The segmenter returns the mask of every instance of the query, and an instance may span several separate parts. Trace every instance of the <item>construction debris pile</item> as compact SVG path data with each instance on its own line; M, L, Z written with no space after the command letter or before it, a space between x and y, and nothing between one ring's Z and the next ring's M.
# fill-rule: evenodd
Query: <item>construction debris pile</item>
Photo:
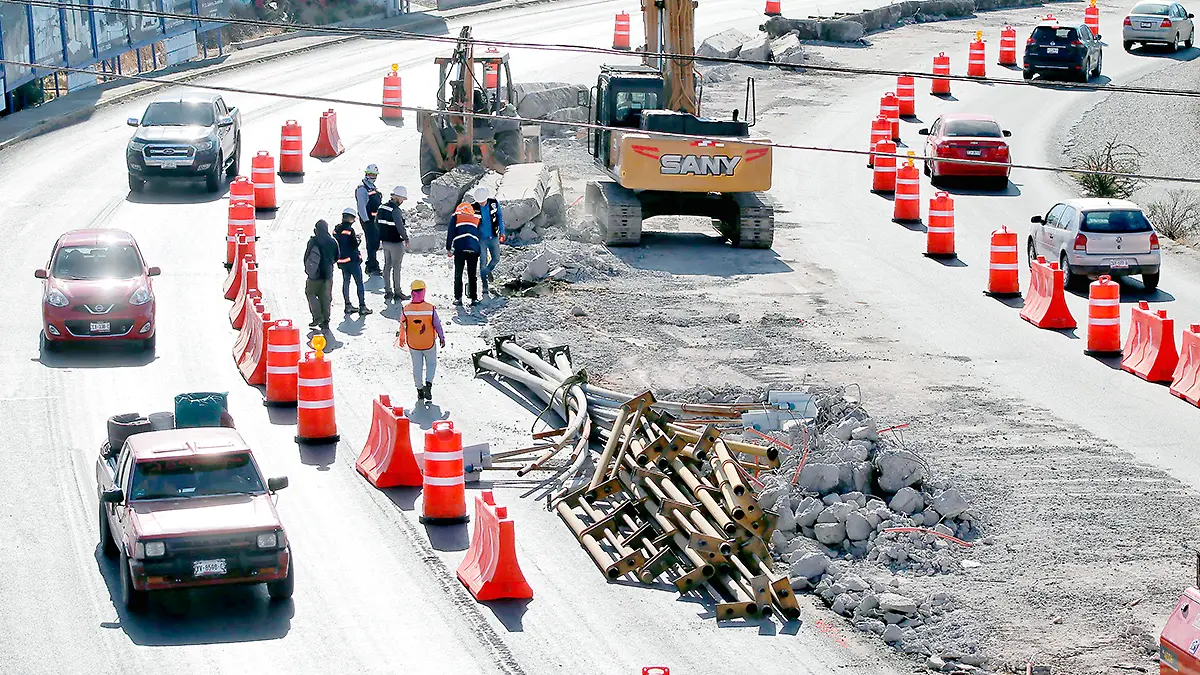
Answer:
M705 39L696 51L698 56L753 61L774 61L778 63L799 64L804 61L804 53L797 35L791 32L776 36L761 34L750 36L737 29L729 29Z
M543 237L549 228L564 224L567 208L563 192L559 170L541 162L509 165L504 174L489 171L478 165L461 165L437 178L430 184L427 198L406 213L406 222L409 226L412 250L419 252L435 251L444 248L445 229L455 209L463 200L467 192L478 186L486 187L500 205L510 245L528 243Z

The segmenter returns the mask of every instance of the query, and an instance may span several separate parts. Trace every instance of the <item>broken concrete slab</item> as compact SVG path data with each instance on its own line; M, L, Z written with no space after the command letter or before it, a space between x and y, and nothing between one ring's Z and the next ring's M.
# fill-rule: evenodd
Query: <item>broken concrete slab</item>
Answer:
M919 484L923 480L925 473L923 462L912 452L898 449L888 449L877 454L874 461L879 487L886 492L894 493L905 487Z
M542 212L546 219L548 225L556 226L562 224L566 215L566 207L561 178L559 170L553 169L550 175L550 180L543 203Z
M839 478L838 467L832 464L816 463L805 464L801 470L797 483L804 488L826 495L837 487Z
M503 209L506 229L515 233L541 213L550 181L550 172L544 163L514 164L507 168L495 197Z
M814 528L816 539L823 544L830 546L835 546L840 545L846 536L845 526L839 522L833 523L818 523Z
M808 551L793 561L790 567L789 574L792 577L800 577L812 580L818 578L827 571L830 561L829 557L822 553L813 551Z
M782 17L773 17L760 27L772 39L776 39L793 32L799 40L814 40L819 38L819 21L814 19L789 19Z
M737 59L744 61L769 61L771 57L771 51L769 39L763 33L749 38L743 43L738 54Z
M874 532L874 528L864 515L856 511L849 514L845 521L846 533L848 538L853 541L858 541L867 540L870 535Z
M799 39L795 32L791 32L771 41L770 46L773 61L778 63L793 64L801 64L805 56Z
M429 200L439 223L449 218L456 208L461 202L464 194L475 185L486 172L484 168L478 165L464 165L455 168L434 180L430 185Z
M906 596L895 593L883 593L878 595L879 609L884 612L890 612L907 616L914 616L917 612L917 605L914 600Z
M948 518L953 518L958 516L968 509L969 505L965 499L960 494L957 489L952 488L942 492L933 499L931 505L941 516Z
M580 93L588 91L585 85L573 85L569 84L527 92L517 103L517 112L520 117L531 119L543 119L556 111L567 109L579 109L578 98Z
M726 58L730 59L738 57L743 45L750 37L738 29L729 29L704 40L695 52L697 56L705 57Z
M892 498L889 504L889 508L893 511L907 515L911 515L920 511L924 508L925 504L924 498L922 494L916 490L910 487L903 487Z

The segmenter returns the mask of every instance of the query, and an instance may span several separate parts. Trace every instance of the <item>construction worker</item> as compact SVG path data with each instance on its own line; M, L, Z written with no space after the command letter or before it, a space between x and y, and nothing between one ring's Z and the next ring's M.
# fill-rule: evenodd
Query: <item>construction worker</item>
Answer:
M463 203L457 207L448 226L446 244L447 254L453 256L455 275L454 289L455 299L455 306L462 307L463 278L464 267L467 271L469 296L472 306L478 301L477 288L477 268L480 252L480 215L473 204L474 194L468 192Z
M309 327L327 330L329 326L334 264L339 257L337 241L330 234L328 222L319 219L314 226L314 235L309 239L303 259L307 279L305 287L305 292L312 318Z
M492 197L488 188L480 186L473 191L475 203L479 208L481 217L480 234L481 251L479 275L482 283L483 295L488 295L489 281L493 280L492 273L500 258L500 246L506 239L503 217L498 201Z
M365 292L362 273L362 258L359 250L360 238L353 228L356 217L356 208L345 208L342 215L342 222L334 229L334 237L338 245L338 267L342 270L343 286L343 295L346 315L353 314L356 310L362 317L373 312L365 306ZM351 304L349 289L351 279L356 283L359 305L357 309Z
M406 187L397 186L392 189L389 201L381 205L377 213L380 240L383 251L383 276L385 288L384 300L399 299L409 299L408 295L403 292L401 282L401 268L404 256L409 240L401 207L407 197Z
M440 319L434 306L425 301L426 283L418 279L411 283L411 302L403 306L400 321L400 327L397 332L396 346L401 348L407 346L412 360L414 381L417 390L418 400L432 401L432 385L436 370L437 346L445 348L445 339Z
M362 225L367 247L366 272L369 275L381 273L377 258L377 252L380 246L380 236L377 221L377 212L383 201L383 197L376 187L375 182L379 173L377 165L369 164L366 168L362 183L355 189L355 195L357 206L357 215Z

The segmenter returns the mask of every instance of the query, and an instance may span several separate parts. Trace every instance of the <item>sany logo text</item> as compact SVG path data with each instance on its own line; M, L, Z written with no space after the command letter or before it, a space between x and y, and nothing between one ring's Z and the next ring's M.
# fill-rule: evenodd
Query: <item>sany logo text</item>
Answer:
M666 175L698 175L733 176L736 168L742 159L739 155L732 157L723 155L705 156L670 154L663 154L660 159L660 173Z

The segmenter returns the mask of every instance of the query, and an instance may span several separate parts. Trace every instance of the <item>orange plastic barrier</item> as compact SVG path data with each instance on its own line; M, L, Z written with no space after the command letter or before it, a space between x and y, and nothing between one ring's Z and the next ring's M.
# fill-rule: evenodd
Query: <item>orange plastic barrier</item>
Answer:
M1197 613L1200 609L1200 590L1194 587L1187 589L1180 598L1160 634L1159 644L1160 675L1200 675L1200 658L1196 655L1200 647L1200 629L1196 624Z
M317 336L314 340L314 346L318 351L306 353L298 365L297 435L295 441L301 444L324 444L337 443L340 437L337 432L331 362L325 358L323 350L325 343L323 336Z
M1017 65L1017 59L1016 44L1017 34L1015 29L1011 26L1006 26L1001 32L999 55L999 65L1006 66L1013 66Z
M236 367L242 359L249 347L253 322L246 322L243 326L234 344L232 351L232 356ZM266 314L262 301L261 294L258 290L249 292L249 300L251 308L250 312L250 316L262 316Z
M781 0L766 0L764 14L768 16L780 16L782 12L781 5Z
M1174 373L1179 361L1179 355L1175 343L1173 319L1168 318L1165 310L1152 311L1146 301L1140 301L1138 307L1133 308L1130 326L1130 333L1123 349L1122 369L1150 382L1172 382Z
M243 292L244 274L244 265L240 263L231 266L223 287L223 297L227 300L235 301ZM236 247L237 259L244 262L248 260L253 261L255 256L246 253L249 243L239 229Z
M970 77L986 77L986 57L985 44L978 32L976 39L970 43L967 75Z
M615 15L615 23L614 32L613 49L618 50L631 50L630 17L627 12L622 12Z
M317 142L309 154L310 157L319 158L333 158L342 154L345 150L337 130L336 112L331 109L326 112L322 113L319 125L319 133Z
M1095 356L1120 354L1122 350L1121 346L1120 307L1120 287L1107 275L1103 275L1097 280L1089 285L1089 299L1087 345L1084 353Z
M274 323L267 312L263 311L262 303L251 305L246 321L249 333L245 349L238 362L238 368L247 384L254 386L265 384L266 348L266 333Z
M911 155L897 171L893 221L900 223L920 221L920 171L915 167Z
M240 259L236 257L236 238L238 230L242 230L244 235L252 242L256 239L256 225L253 200L231 199L228 210L225 265L227 269L232 267L234 261Z
M950 75L950 58L942 52L933 58L933 75ZM932 80L931 89L931 94L936 95L948 95L951 93L950 80L937 78Z
M253 182L247 176L237 176L230 184L229 188L230 202L239 201L248 201L253 207L254 201L254 191Z
M926 256L936 258L956 258L954 227L954 203L948 192L937 192L929 202L929 218L927 228L927 247Z
M871 126L869 149L873 153L868 155L867 167L870 168L874 166L874 161L875 157L873 152L880 141L889 140L891 126L889 121L884 116L880 115L872 121Z
M425 433L424 450L422 515L418 519L426 524L445 525L467 522L465 495L465 481L461 433L455 430L451 420L434 421L432 428Z
M893 142L900 142L899 100L894 92L888 92L881 98L880 109L880 116L886 118L889 123L889 127L890 137Z
M300 176L304 174L303 165L303 151L302 128L295 120L289 120L281 127L281 145L279 175Z
M1100 25L1099 23L1100 13L1095 0L1090 0L1089 6L1085 8L1084 17L1084 23L1090 30L1094 36L1100 36Z
M915 105L915 78L911 76L902 75L897 78L896 94L899 102L899 116L907 118L916 116Z
M485 62L484 69L484 86L489 92L497 89L499 84L499 63ZM499 55L499 51L494 47L489 47L484 54L485 57L495 57Z
M398 74L398 64L392 64L391 71L385 74L383 84L382 107L381 118L386 121L391 120L403 121L403 110L397 106L402 106L402 83L401 78Z
M297 402L298 363L300 356L300 331L289 319L275 320L273 327L266 329L266 360L265 379L266 387L264 404L271 407L294 407Z
M1189 328L1183 331L1180 347L1180 357L1176 368L1172 375L1172 382L1170 386L1170 393L1200 407L1200 324L1191 324Z
M245 319L247 311L250 305L248 301L248 290L259 290L258 283L258 276L256 263L252 260L244 259L242 264L244 268L242 273L243 279L241 291L237 296L228 314L231 326L236 329L240 329Z
M984 294L999 298L1020 296L1017 236L1015 232L1008 231L1003 225L1000 230L993 231L991 235L989 263L988 287Z
M273 210L277 209L275 179L275 166L274 159L268 151L258 151L252 161L252 170L251 175L255 192L254 209L259 210Z
M476 600L481 602L502 599L533 599L533 592L524 577L516 557L514 522L508 517L506 506L496 506L492 490L486 490L475 497L475 520L474 531L467 554L457 569L457 577L471 593Z
M403 408L392 406L388 395L379 395L372 403L372 422L368 438L356 462L356 469L376 488L386 488L399 486L420 487L423 483L423 477L413 452L410 437L410 422Z
M1031 278L1028 296L1020 314L1021 318L1040 328L1053 329L1071 329L1077 325L1066 304L1064 292L1064 274L1056 262L1048 262L1040 255L1031 267Z
M897 158L895 157L896 149L896 144L890 140L884 139L876 143L875 149L878 154L874 156L874 163L872 191L879 194L893 194L896 189Z

